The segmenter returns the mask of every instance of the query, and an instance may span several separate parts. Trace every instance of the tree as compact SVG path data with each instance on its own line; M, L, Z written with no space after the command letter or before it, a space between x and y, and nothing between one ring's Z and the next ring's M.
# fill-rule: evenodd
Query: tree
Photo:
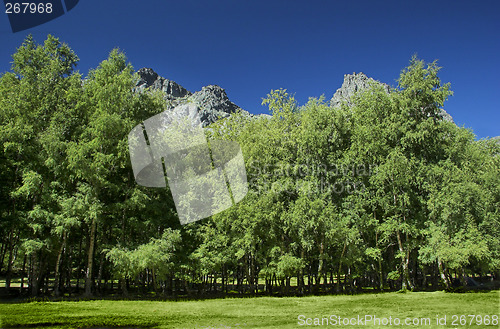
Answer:
M445 287L470 275L500 274L500 149L497 143L486 140L476 141L473 133L441 119L443 102L452 94L449 85L440 83L436 61L428 64L414 57L400 75L397 87L388 91L376 83L339 107L331 108L323 97L310 99L303 107L284 89L273 90L263 101L272 115L253 117L238 113L213 124L206 131L212 154L226 155L217 148L218 140L238 142L244 155L249 189L246 197L235 205L207 219L181 226L169 187L156 190L139 186L133 177L127 137L132 128L152 116L168 109L162 92L134 88L137 77L122 51L116 50L84 79L74 70L78 59L69 47L50 35L41 46L29 36L13 56L12 71L0 76L0 228L5 232L0 238L0 271L5 272L7 288L13 275L28 276L29 294L59 295L78 292L81 278L85 280L85 296L115 289L112 278L119 279L123 294L129 291L180 294L229 291L232 279L239 293L259 293L264 279L266 294L293 293L292 278L297 277L297 293L360 290L365 287L401 289L428 289L430 279L435 288L440 278ZM192 152L184 161L196 160L198 153ZM213 188L207 181L204 188Z
M2 111L0 124L2 132L1 144L2 158L8 169L5 173L9 174L10 200L5 219L10 218L19 222L10 226L9 238L10 242L7 281L7 288L10 283L13 249L25 229L24 243L26 255L30 257L30 278L32 293L36 295L47 264L44 260L55 246L54 239L51 239L54 215L60 210L58 200L62 195L68 182L65 176L65 157L66 145L76 132L77 126L74 102L66 95L77 93L80 88L80 75L72 73L79 59L69 47L50 34L43 45L37 45L30 34L13 56L12 72L4 74L1 79L1 89L0 104Z
M145 104L145 95L134 94L132 90L134 80L133 69L127 62L124 54L115 49L110 53L109 58L101 63L98 68L90 72L88 77L83 86L83 95L77 106L83 113L85 122L79 140L71 143L68 150L69 167L74 173L74 177L88 186L88 197L93 199L92 205L86 213L85 222L88 226L89 234L85 291L87 295L91 295L94 277L94 258L98 226L103 225L105 220L113 222L123 219L130 207L131 196L138 193L136 184L131 174L127 140L128 133L137 123L137 117L141 117L158 111L158 106L146 107L144 105L154 105L154 101ZM143 110L147 113L139 113L138 109ZM134 200L142 202L142 197Z

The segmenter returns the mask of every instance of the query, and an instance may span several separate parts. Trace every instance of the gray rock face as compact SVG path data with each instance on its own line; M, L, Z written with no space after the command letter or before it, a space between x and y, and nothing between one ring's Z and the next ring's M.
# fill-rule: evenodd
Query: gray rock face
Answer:
M351 106L350 98L357 92L361 92L369 89L372 84L376 84L381 85L388 94L391 90L390 86L386 84L373 79L368 77L362 72L358 73L354 73L344 75L344 80L342 86L335 93L330 101L330 105L333 107L338 106L345 100ZM448 121L453 122L453 119L451 115L447 113L444 109L440 109L440 114L444 121Z
M148 88L152 90L160 90L164 92L167 99L172 99L177 98L184 97L192 94L190 92L175 82L161 77L154 71L150 68L141 68L138 72L139 80L136 84L135 91L142 91Z
M231 114L241 109L236 105L230 101L224 89L216 85L208 85L210 86L203 87L201 91L196 92L188 98L188 102L192 102L198 106L201 120L205 126L218 120L227 117Z
M376 83L382 85L386 92L390 91L389 85L380 82L368 77L362 72L358 73L354 73L344 75L344 80L342 86L335 93L330 101L330 105L333 107L338 105L342 103L342 101L347 101L350 105L350 99L355 93L359 91L363 91L368 89L372 83Z
M134 89L137 92L143 92L147 90L160 90L165 93L165 98L170 108L174 108L180 105L189 104L195 105L196 110L201 120L201 125L205 127L223 118L229 117L233 113L240 112L244 115L250 117L270 117L266 114L254 115L238 107L237 105L230 101L224 89L216 85L212 85L206 86L193 94L177 83L159 76L155 71L149 68L143 68L137 71L139 78ZM350 98L357 92L368 90L373 83L381 85L388 94L391 89L388 85L368 77L364 73L345 74L342 86L335 93L330 101L332 107L339 106L344 100L350 105ZM445 111L441 108L441 114L444 120L453 122L452 117Z
M454 123L452 116L443 109L440 109L440 115L442 116L442 120L444 121L448 121Z
M205 127L218 120L229 116L238 111L252 118L254 116L243 110L230 101L224 89L216 85L211 85L203 87L201 91L196 92L193 94L180 85L172 81L159 76L156 72L149 68L141 68L138 72L139 79L134 89L137 92L143 92L146 90L162 90L165 94L165 98L170 108L175 108L189 103L195 105L196 110L201 120L201 125Z

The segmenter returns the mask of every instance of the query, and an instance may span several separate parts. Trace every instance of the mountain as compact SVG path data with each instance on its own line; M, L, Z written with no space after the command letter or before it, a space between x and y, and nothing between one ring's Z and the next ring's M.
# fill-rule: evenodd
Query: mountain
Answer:
M146 90L160 90L164 93L164 97L170 108L174 108L179 105L190 103L196 105L196 111L201 119L201 125L205 127L214 122L220 119L225 118L236 112L240 112L244 115L249 117L268 116L267 114L255 115L251 114L230 101L224 89L216 85L209 85L204 87L199 91L193 93L171 80L166 79L160 76L151 68L140 68L137 73L139 78L134 89L135 92L143 92ZM350 105L350 99L355 93L367 91L373 83L380 84L387 93L391 93L391 87L387 84L381 82L367 76L363 72L348 74L344 75L344 80L339 90L338 88L329 102L332 107L339 106L344 100ZM444 120L453 122L452 116L442 109L440 110Z
M500 143L500 136L495 136L497 137L492 137L489 139L496 141L499 145Z
M358 73L354 73L344 75L344 80L342 84L341 88L337 89L330 101L330 105L333 107L338 106L344 101L351 106L350 98L357 92L362 92L368 90L372 84L380 84L387 93L391 92L390 86L386 84L373 79L368 77L362 72ZM445 121L453 122L451 115L447 113L444 109L440 109L440 113Z
M234 113L240 112L253 118L253 115L237 106L237 105L230 101L224 89L216 85L209 85L204 87L199 91L192 93L174 81L166 79L160 76L152 68L141 68L137 73L139 78L134 89L137 92L143 92L146 90L160 90L164 92L166 100L170 108L189 103L194 104L201 120L201 125L205 127L218 120L229 116Z
M202 125L205 126L218 120L226 117L238 111L244 112L245 114L250 115L248 112L243 110L230 101L224 89L216 85L210 85L208 86L202 87L202 90L195 93L187 99L198 106Z
M370 88L370 85L373 83L380 84L388 94L390 91L389 85L380 82L366 76L365 74L361 72L357 74L355 72L352 74L345 74L343 82L341 88L337 89L330 101L330 105L333 107L340 105L343 101L347 101L350 105L350 98L357 92L361 92Z
M142 68L137 72L139 79L136 84L135 91L142 91L149 88L152 90L160 90L164 92L167 99L172 99L179 98L192 95L193 94L175 82L164 78L159 76L153 69L149 68Z

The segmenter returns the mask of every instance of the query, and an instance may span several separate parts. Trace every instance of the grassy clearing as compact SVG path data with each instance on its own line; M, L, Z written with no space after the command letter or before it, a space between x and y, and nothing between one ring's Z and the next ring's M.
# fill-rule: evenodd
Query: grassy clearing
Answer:
M334 315L351 318L359 316L373 315L379 318L399 318L402 322L407 318L430 318L431 325L410 326L414 328L444 328L436 324L436 317L446 317L448 328L500 328L492 323L488 326L474 324L470 325L468 315L498 316L500 312L500 290L484 293L474 293L454 294L442 292L430 292L370 294L350 296L329 296L274 298L270 297L192 301L120 301L98 300L94 301L60 302L4 303L0 305L2 328L22 327L69 328L95 328L112 327L145 328L286 328L306 327L298 325L298 316L303 315L307 318L320 318ZM452 315L466 315L468 325L452 324ZM385 328L389 326L366 324L348 326L348 328Z

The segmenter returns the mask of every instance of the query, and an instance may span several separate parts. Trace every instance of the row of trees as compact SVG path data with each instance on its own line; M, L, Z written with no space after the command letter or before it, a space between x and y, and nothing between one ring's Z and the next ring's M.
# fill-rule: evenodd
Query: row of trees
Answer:
M398 87L388 94L378 85L352 98L351 104L332 109L321 97L301 106L284 90L272 91L265 100L273 117L250 118L237 114L213 124L207 132L208 138L234 140L241 145L247 169L249 192L240 203L210 218L181 227L169 190L140 187L134 181L126 138L131 129L144 120L167 109L161 93L132 91L136 78L123 53L116 50L84 79L75 69L78 59L70 48L51 35L41 46L29 36L13 56L12 71L0 76L0 228L0 270L9 289L12 278L21 278L30 295L71 293L82 284L86 295L109 292L118 286L125 295L131 289L169 294L216 291L303 293L325 291L340 291L368 288L420 289L449 287L454 276L464 280L467 275L499 274L500 267L500 145L488 140L476 141L472 132L441 119L440 109L451 92L448 85L440 82L437 65L413 58L398 80Z

